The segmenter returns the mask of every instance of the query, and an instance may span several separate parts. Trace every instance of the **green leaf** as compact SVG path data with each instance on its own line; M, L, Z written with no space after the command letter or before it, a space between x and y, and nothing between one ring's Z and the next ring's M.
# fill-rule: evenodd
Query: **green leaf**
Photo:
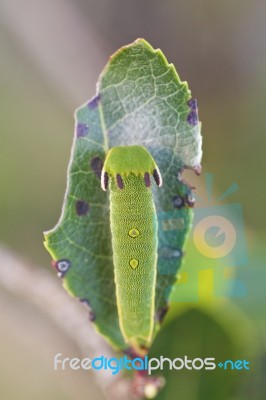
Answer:
M223 323L210 314L199 308L194 308L188 310L169 323L158 335L151 348L149 358L155 357L159 359L162 356L171 360L178 358L185 360L185 356L189 360L211 358L215 358L216 365L229 359L234 361L246 358L246 348L241 346L236 342L236 338L242 333L240 328L235 338L234 328ZM177 398L194 400L215 399L220 400L232 398L241 379L244 374L247 380L247 371L237 371L225 370L218 367L214 370L196 369L192 369L191 362L187 364L189 368L184 367L178 370L170 369L166 359L163 370L154 371L153 373L164 376L166 382L165 386L155 399L160 400L171 400ZM177 359L176 368L182 367L182 362ZM196 368L200 366L199 360L195 362ZM237 315L232 316L237 320Z
M191 95L186 82L181 82L173 65L169 64L160 50L155 50L142 38L121 49L111 57L100 77L97 96L77 110L75 135L68 173L68 184L61 218L54 229L45 233L45 245L54 260L53 264L62 276L65 287L70 294L80 299L91 307L90 316L97 329L116 348L123 349L127 348L120 331L116 303L109 216L109 198L100 188L100 172L108 149L114 146L138 144L146 147L156 161L162 174L163 186L160 190L154 190L155 203L158 211L159 233L158 267L156 297L156 332L163 317L170 293L171 286L175 281L177 271L181 263L183 247L190 227L192 216L193 196L191 188L178 178L183 168L193 168L197 172L200 166L201 154L201 145L200 124L198 120L196 101L191 99Z

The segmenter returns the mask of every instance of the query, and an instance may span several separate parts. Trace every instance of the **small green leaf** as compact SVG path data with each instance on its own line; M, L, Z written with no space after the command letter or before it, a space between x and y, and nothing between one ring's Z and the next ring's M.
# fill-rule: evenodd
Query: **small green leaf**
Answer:
M116 304L109 213L109 198L100 188L100 173L108 149L115 146L135 144L145 146L154 158L162 174L163 187L154 193L159 225L158 270L156 292L156 309L157 331L166 309L171 287L175 281L177 271L181 263L183 247L190 227L194 200L191 188L178 178L184 167L199 170L201 157L201 145L200 124L198 120L196 101L191 99L191 95L186 82L181 82L173 65L169 64L160 50L155 50L142 38L132 44L121 49L111 57L100 77L97 96L77 110L74 143L68 173L68 184L61 218L54 229L45 233L45 245L54 260L53 264L63 279L64 285L70 294L78 298L91 307L90 316L97 329L116 348L123 349L127 347L120 331Z

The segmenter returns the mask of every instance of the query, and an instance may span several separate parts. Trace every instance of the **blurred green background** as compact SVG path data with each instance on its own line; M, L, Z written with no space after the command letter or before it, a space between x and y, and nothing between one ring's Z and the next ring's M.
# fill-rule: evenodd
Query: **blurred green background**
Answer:
M168 352L167 344L171 343L175 353L184 354L192 347L194 356L221 356L221 347L228 357L252 359L252 370L244 373L216 371L219 374L202 373L170 374L171 384L161 393L160 398L195 400L209 398L235 400L249 399L262 400L266 398L266 390L263 380L266 368L265 270L264 251L265 230L264 209L266 189L264 156L266 140L265 98L266 94L266 2L259 0L214 1L208 0L157 1L97 0L18 1L0 0L0 115L1 131L0 154L0 243L37 269L39 265L50 271L50 257L43 247L43 231L53 227L59 218L66 182L66 171L70 154L74 125L73 113L75 109L94 95L97 78L112 52L141 36L163 51L169 62L173 62L182 80L188 81L192 94L198 101L200 118L203 123L203 172L214 173L214 186L212 190L212 202L206 203L206 207L216 204L216 199L235 181L240 189L218 204L240 203L243 211L248 260L239 267L233 260L226 268L234 267L234 275L245 287L244 295L236 295L233 287L225 290L222 297L207 295L199 301L177 299L171 320L158 338L153 351ZM60 376L60 385L51 364L59 333L55 327L49 326L49 336L38 335L42 325L47 327L51 323L42 319L37 311L3 290L1 297L3 304L0 337L1 341L0 400L47 398L59 399L102 398L91 391L93 383L88 384L87 377ZM186 178L193 182L203 200L206 189L204 174L198 179L189 173ZM198 261L190 238L188 257L182 271L188 272ZM50 356L44 361L43 349L47 345ZM20 337L21 329L29 340L23 342ZM194 340L188 332L194 332L197 338L197 346ZM81 395L77 397L75 388L78 383ZM37 352L31 357L33 344ZM17 381L17 391L11 384ZM203 283L202 293L208 292ZM188 287L193 292L198 288Z

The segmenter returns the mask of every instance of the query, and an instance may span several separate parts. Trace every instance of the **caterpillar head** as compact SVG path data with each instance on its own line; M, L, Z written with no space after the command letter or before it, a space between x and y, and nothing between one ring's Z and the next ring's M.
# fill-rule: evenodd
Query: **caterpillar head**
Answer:
M143 177L146 187L151 187L151 175L153 176L156 183L159 187L162 185L162 180L160 172L154 160L148 151L142 146L132 145L134 146L120 146L111 148L107 155L101 174L101 187L105 192L108 186L109 177L114 178L119 189L123 189L124 185L123 180L123 176L127 176L130 174L140 175Z

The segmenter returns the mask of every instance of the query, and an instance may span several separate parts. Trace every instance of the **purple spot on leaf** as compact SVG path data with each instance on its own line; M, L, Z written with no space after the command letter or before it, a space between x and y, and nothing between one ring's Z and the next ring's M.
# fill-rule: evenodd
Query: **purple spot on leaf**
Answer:
M180 209L184 206L185 202L184 198L179 195L177 195L173 197L172 200L174 208L176 208Z
M189 106L191 111L189 113L187 117L187 121L190 125L194 126L198 124L199 120L198 119L198 115L197 100L191 98L187 103Z
M87 124L82 123L78 123L77 126L77 128L76 133L78 138L83 137L84 137L88 134L89 128Z
M101 174L103 166L103 161L97 156L93 158L92 158L90 162L91 169L92 169L97 178L101 179Z
M156 321L160 323L162 323L169 309L169 305L165 305L167 306L163 307L157 311L157 312L155 316Z
M197 101L198 100L194 99L191 98L187 103L191 109L192 110L197 110Z
M82 216L87 214L89 210L89 204L85 201L81 200L77 200L79 201L76 201L76 211L79 216Z
M199 120L198 122L198 115L197 111L193 110L191 110L187 117L187 121L190 125L194 126L198 124Z
M80 302L84 304L88 309L89 307L89 319L91 322L95 321L96 317L96 316L94 312L91 307L90 302L86 299L79 299Z
M59 277L63 278L66 273L70 267L71 266L71 262L69 260L65 259L60 259L62 260L55 261L53 260L51 264L56 270Z
M200 175L202 170L202 166L199 164L194 167L193 168L194 171L197 176L199 176Z
M100 100L100 94L96 95L88 104L88 108L92 110L96 108L97 107Z
M90 321L93 322L96 320L96 316L94 312L92 311L94 310L90 310L89 315L88 316Z
M117 187L118 185L119 189L123 189L124 185L123 180L120 174L117 174L116 177Z
M88 307L90 307L90 304L88 300L83 298L79 298L81 299L78 299L81 303Z
M194 192L191 192L187 194L185 198L185 200L186 204L190 207L194 207L195 201L195 197L193 193Z
M145 172L144 177L144 181L147 188L148 186L148 189L151 185L150 174L147 172Z

